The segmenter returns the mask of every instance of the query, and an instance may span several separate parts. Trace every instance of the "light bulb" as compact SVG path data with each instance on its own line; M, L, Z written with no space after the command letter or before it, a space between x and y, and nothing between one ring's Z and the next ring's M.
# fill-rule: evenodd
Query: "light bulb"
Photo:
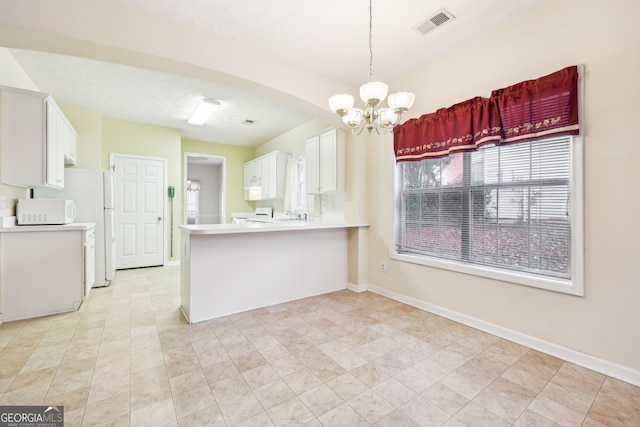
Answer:
M370 104L371 102L375 102L374 106L381 102L386 98L388 90L388 85L382 82L368 82L360 87L360 94L361 98L365 103Z
M395 110L399 108L408 109L412 106L415 100L415 94L408 92L398 92L393 94L389 95L388 101L389 107Z
M353 107L354 99L353 95L345 94L336 94L329 98L328 102L331 110L336 113L342 110L348 110Z

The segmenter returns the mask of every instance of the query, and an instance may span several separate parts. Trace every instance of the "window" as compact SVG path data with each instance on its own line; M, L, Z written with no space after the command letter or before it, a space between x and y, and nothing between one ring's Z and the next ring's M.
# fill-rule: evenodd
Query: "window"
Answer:
M562 136L544 140L527 141L483 148L477 151L451 154L446 157L397 163L396 196L395 258L563 292L582 295L582 174L581 137Z

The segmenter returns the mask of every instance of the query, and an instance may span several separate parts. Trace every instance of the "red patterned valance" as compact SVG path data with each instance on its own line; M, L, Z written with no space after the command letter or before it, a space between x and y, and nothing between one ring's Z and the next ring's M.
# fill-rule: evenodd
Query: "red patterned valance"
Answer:
M578 80L577 66L572 66L536 80L527 81L502 89L493 91L490 98L477 97L408 121L394 129L394 148L397 161L413 161L429 158L443 157L455 152L472 151L488 143L506 143L526 139L546 137L553 135L574 135L579 133L577 84Z
M506 88L493 91L491 96L497 104L499 109L503 135L502 142L513 142L524 139L532 139L546 137L553 135L575 135L579 134L578 109L578 75L577 66L571 66L536 80L529 80Z
M474 150L487 143L495 143L500 140L500 128L497 107L489 98L476 97L445 109L440 109L433 113L424 115L417 119L411 119L394 129L394 145L397 161L404 161L419 160L429 157L442 157L454 152Z

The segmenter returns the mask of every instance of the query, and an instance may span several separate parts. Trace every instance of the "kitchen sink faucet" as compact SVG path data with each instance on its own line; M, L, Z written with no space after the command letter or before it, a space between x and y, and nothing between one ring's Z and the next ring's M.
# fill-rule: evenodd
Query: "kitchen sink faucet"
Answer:
M299 212L287 211L286 214L291 216L292 218L293 219L306 221L308 217L307 213L303 212Z

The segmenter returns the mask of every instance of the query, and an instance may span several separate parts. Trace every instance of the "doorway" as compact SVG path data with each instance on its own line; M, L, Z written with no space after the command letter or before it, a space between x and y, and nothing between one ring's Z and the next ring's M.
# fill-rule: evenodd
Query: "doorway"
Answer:
M221 156L184 152L184 210L183 224L222 224L226 222L226 158Z
M166 171L167 163L166 159L122 154L111 154L110 164L115 173L115 182L116 210L115 215L116 237L116 252L115 263L116 269L123 269L164 265L165 253L165 205Z

